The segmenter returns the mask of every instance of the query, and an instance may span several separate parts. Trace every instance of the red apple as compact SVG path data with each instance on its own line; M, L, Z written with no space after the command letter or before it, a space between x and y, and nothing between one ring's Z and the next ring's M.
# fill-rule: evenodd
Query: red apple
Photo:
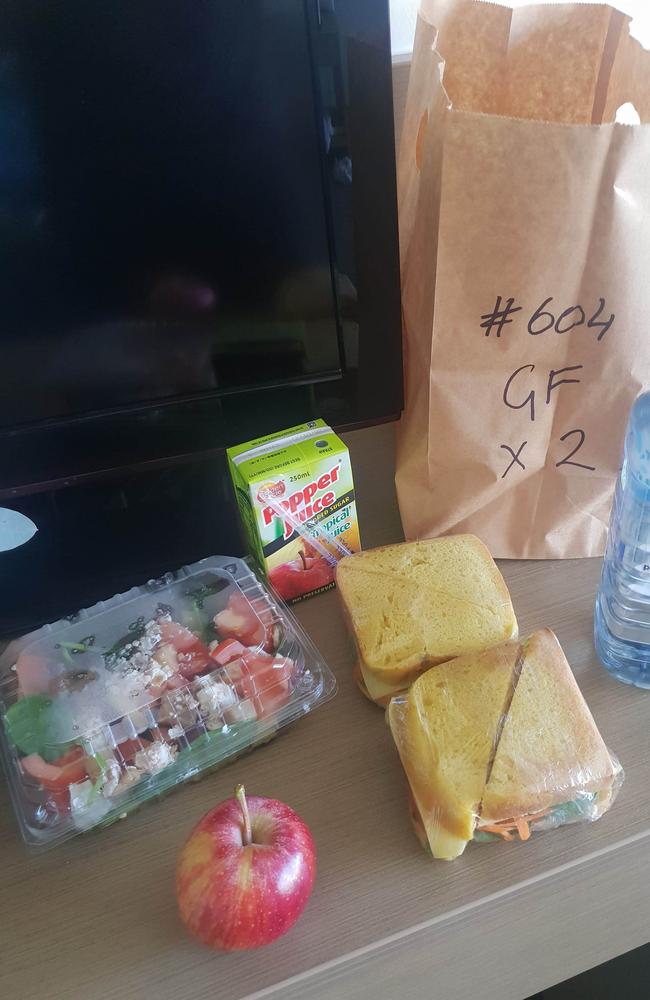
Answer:
M230 951L255 948L268 944L288 931L301 914L312 891L315 874L315 848L309 828L290 807L280 801L254 796L247 798L241 784L235 790L235 798L224 801L208 812L192 832L180 855L177 871L176 890L181 918L193 935L211 947Z
M269 580L282 599L288 600L316 590L333 582L334 578L334 567L322 556L315 557L305 556L301 550L297 559L289 561L273 568L269 573Z

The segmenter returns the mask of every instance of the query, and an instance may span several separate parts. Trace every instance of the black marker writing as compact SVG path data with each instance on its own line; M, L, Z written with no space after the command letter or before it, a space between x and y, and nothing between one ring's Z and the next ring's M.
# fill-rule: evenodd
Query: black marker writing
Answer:
M581 448L586 438L585 432L580 427L567 432L560 437L560 441L563 442L570 437L577 434L579 438L577 445L560 461L555 463L557 468L563 465L570 465L590 471L595 471L595 467L577 462L571 461L573 457Z
M599 307L587 323L588 328L601 328L601 331L598 335L597 339L600 342L611 326L615 318L615 314L612 314L609 319L603 322L599 322L599 318L605 306L605 300L601 297L599 300Z
M540 406L550 406L554 400L553 393L562 387L582 384L583 364L566 365L558 369L540 370L536 363L519 365L508 377L502 390L502 401L510 410L524 410L534 424ZM548 296L541 301L526 323L527 334L536 338L552 331L555 335L564 336L581 327L585 331L596 330L599 344L613 326L615 314L606 315L605 299L600 297L594 313L587 319L588 314L580 303L571 304L560 310L554 306L554 296ZM570 466L592 472L597 471L594 466L574 460L585 444L586 432L581 428L573 428L559 436L560 445L572 446L567 454L555 461L559 448L554 434L555 448L548 446L546 461L554 461L555 467ZM516 303L516 298L498 295L492 311L482 315L480 325L488 338L494 332L497 340L506 326L512 324L514 314L526 310ZM526 465L520 456L528 443L525 439L516 451L511 445L500 444L499 448L509 453L510 461L500 478L504 479L516 466L526 472ZM527 321L521 317L521 326ZM515 335L512 331L507 336Z
M519 457L523 449L527 443L527 441L523 441L516 453L510 446L503 444L499 447L509 452L512 457L512 460L500 478L504 479L508 473L513 467L517 463L524 471L526 467Z
M488 313L481 316L482 321L481 328L486 330L485 335L488 338L494 327L496 327L496 337L499 338L503 328L507 324L512 323L511 314L515 312L521 311L522 307L518 306L514 306L514 298L507 299L505 308L501 309L502 297L497 295L495 307L492 313Z
M605 335L610 329L615 319L614 312L606 318L602 318L606 307L605 299L601 297L593 314L587 321L585 309L578 302L561 310L558 315L549 308L554 301L554 296L547 296L529 317L527 324L527 333L535 338L552 330L561 336L580 327L598 330L597 341L601 342ZM481 316L481 328L485 330L485 336L489 337L493 330L496 330L496 338L500 337L504 326L513 323L512 315L523 310L522 306L515 305L515 297L505 298L498 295L493 311Z
M535 421L535 411L536 389L531 389L522 402L514 402L511 397L515 392L514 382L522 372L529 370L531 374L535 371L535 364L522 365L511 374L505 384L502 397L504 404L510 408L517 410L529 406L531 422ZM558 376L583 369L584 365L573 365L562 369L549 371L545 403L550 404L552 391L565 384L579 384L581 380L577 378L555 378Z
M580 383L580 379L574 378L560 379L555 382L555 376L574 371L581 370L584 365L569 366L559 370L550 370L547 388L546 404L550 403L551 395L551 391L564 384L576 384Z
M573 458L585 443L586 438L586 434L584 430L580 428L575 428L563 434L558 440L563 443L575 435L578 435L578 440L574 447L562 458L554 464L557 469L565 464L589 471L595 471L595 467L581 462L573 461ZM505 478L511 470L516 465L525 471L526 467L520 456L524 448L528 442L524 441L516 451L508 445L502 444L499 447L509 453L511 457L511 461L501 476L501 480Z
M576 305L564 310L559 316L555 325L556 332L560 334L566 333L575 327L584 324L586 318L585 313L580 305ZM569 322L567 322L574 313L580 317Z
M533 389L521 403L514 403L509 401L509 392L512 383L519 374L524 370L529 369L531 373L535 371L535 365L530 364L524 365L514 371L507 381L505 385L502 398L505 405L512 409L521 409L530 403L530 411L531 421L535 421L535 393Z
M544 333L555 326L555 317L549 312L544 310L544 307L553 300L552 296L544 300L531 317L528 324L528 333L534 336L537 336ZM542 320L542 326L539 325L539 320ZM548 317L548 321L541 318Z

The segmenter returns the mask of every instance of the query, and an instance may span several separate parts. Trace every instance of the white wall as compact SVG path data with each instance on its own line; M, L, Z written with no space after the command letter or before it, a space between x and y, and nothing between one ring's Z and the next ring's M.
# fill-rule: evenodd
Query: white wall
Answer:
M391 39L393 55L400 55L411 51L417 11L419 7L419 0L390 0Z
M419 7L419 0L390 0L392 44L393 54L398 55L411 52L417 11ZM615 6L632 16L635 20L631 27L632 34L639 38L646 48L650 48L650 0L618 0ZM531 0L505 0L504 5L514 7L523 6ZM564 0L544 0L548 3L558 3ZM574 2L590 2L590 0L574 0Z

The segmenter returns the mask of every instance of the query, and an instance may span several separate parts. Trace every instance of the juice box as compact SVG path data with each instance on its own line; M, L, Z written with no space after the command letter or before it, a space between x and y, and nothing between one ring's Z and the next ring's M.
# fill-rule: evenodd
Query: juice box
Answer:
M280 596L290 604L333 587L336 561L346 553L360 551L360 539L351 466L347 447L321 418L227 449L227 455L238 506L245 528L251 553Z

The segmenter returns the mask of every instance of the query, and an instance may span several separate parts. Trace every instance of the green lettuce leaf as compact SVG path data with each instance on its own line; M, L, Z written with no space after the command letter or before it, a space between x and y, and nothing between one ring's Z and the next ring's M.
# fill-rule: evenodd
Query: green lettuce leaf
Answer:
M27 755L38 752L46 761L52 761L64 754L74 741L64 744L57 743L53 736L55 731L54 720L55 710L53 700L45 695L29 695L18 700L5 714L5 725L9 739L19 751Z

